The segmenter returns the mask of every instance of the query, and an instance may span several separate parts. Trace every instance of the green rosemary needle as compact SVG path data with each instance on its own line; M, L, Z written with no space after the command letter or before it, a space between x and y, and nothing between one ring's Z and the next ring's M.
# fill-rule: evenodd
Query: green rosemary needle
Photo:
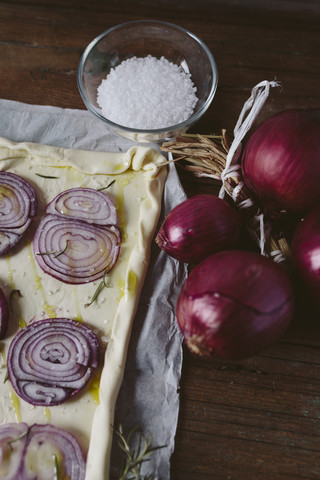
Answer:
M102 290L106 287L107 289L108 287L108 286L106 282L107 268L104 272L103 277L101 281L98 285L94 294L90 301L83 306L86 308L93 304L97 299Z
M107 189L116 182L114 181L116 180L112 180L107 186L103 187L97 189L97 191L101 191Z
M151 474L146 475L142 475L141 470L142 464L148 460L155 451L165 447L166 446L152 446L152 437L151 435L147 438L142 432L140 427L135 427L125 436L121 423L116 431L119 438L118 444L125 455L124 464L119 480L155 480L155 475Z
M56 176L42 175L44 174L35 173L35 175L37 175L39 177L47 179L57 179L60 178Z
M68 246L69 239L68 241L67 239L66 244L66 245L63 250L57 253L57 251L42 252L38 252L35 254L41 256L48 255L54 255L54 258L56 258L61 255L67 250Z

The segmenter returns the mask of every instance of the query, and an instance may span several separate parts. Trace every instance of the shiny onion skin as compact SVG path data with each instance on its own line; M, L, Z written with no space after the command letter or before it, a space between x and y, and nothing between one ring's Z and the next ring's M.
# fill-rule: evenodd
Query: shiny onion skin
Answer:
M17 175L6 171L0 171L0 255L6 254L20 239L28 228L34 216L36 215L38 206L35 190L28 181Z
M242 169L243 179L246 185L258 199L267 211L274 216L283 210L293 214L302 214L308 211L320 203L320 110L303 110L294 109L281 112L265 120L250 137L244 151L242 158Z
M10 311L8 302L6 297L4 293L0 287L0 340L5 338L7 331L10 315Z
M161 226L156 237L156 242L161 249L174 258L180 261L193 264L198 263L209 255L218 251L233 248L235 247L240 235L241 227L241 220L238 212L234 209L224 200L209 194L201 194L191 197L175 207L168 215Z
M320 206L317 206L305 216L305 217L298 225L293 234L291 245L291 257L294 268L298 275L299 279L308 290L309 297L311 297L315 306L320 310Z
M285 272L273 261L257 253L247 251L231 250L216 253L207 258L194 268L185 283L179 295L177 306L177 320L187 346L192 352L201 355L211 355L230 360L244 359L256 354L271 344L283 334L288 326L293 316L294 306L293 288Z
M43 479L50 480L63 479L67 478L70 480L84 480L85 474L85 461L83 453L77 440L71 433L61 428L48 424L39 425L35 423L29 427L25 422L4 424L0 426L0 450L1 454L0 471L0 476L2 480L39 480ZM59 475L57 476L55 461L55 457L58 463Z
M65 318L51 318L33 322L18 332L9 346L7 358L8 377L16 393L27 402L33 405L44 406L54 406L62 403L83 388L88 382L98 364L99 352L99 343L97 337L90 328L73 320Z
M59 280L69 284L82 284L98 280L111 271L118 259L122 239L119 227L117 225L118 219L116 209L111 199L106 193L88 188L73 188L60 193L46 206L46 215L42 218L34 235L33 246L34 255L39 265L44 272Z

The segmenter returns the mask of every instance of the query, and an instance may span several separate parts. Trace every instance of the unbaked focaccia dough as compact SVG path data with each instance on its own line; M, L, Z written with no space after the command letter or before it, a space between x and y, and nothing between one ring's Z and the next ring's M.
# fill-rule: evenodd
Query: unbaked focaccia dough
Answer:
M161 209L161 200L167 169L158 167L165 159L157 150L142 146L134 146L124 153L89 152L81 150L60 148L32 143L16 143L0 137L0 170L10 171L25 178L34 186L39 203L38 214L26 234L8 255L0 257L0 285L8 298L12 290L19 290L22 296L15 296L9 329L6 340L0 341L1 351L1 375L4 380L6 373L6 357L9 345L14 335L34 318L67 317L83 322L93 328L104 348L103 368L98 371L84 390L62 404L48 408L33 406L20 399L14 392L9 382L0 381L0 424L11 422L50 423L72 432L78 440L87 458L86 480L108 480L115 403L123 376L127 351L132 325L149 260L151 243ZM75 187L86 187L98 189L110 184L115 180L106 191L114 202L117 209L122 238L122 243L118 262L107 278L108 288L104 288L94 303L86 307L101 280L83 285L69 285L61 282L44 273L38 266L32 251L32 238L48 202L64 190Z

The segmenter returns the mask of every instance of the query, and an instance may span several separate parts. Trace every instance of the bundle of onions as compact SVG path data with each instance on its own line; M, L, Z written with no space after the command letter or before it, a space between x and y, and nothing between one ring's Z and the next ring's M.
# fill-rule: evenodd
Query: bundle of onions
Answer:
M278 251L282 252L284 259L291 260L302 279L316 298L320 298L320 256L320 245L320 110L291 109L274 115L261 124L249 138L242 154L237 161L238 170L234 169L235 174L225 175L228 145L224 131L221 137L212 139L202 136L179 138L176 143L163 145L163 150L172 152L176 160L184 160L187 168L199 176L206 176L221 184L234 202L234 208L241 208L246 203L251 206L246 211L245 219L249 222L256 217L264 217L272 232L265 230L266 255L271 257ZM213 351L224 358L238 358L251 355L268 345L284 332L293 314L293 291L289 279L283 280L283 274L277 265L272 270L260 254L261 272L266 268L265 278L271 283L271 291L262 283L261 297L265 289L271 295L270 304L274 317L269 325L267 321L262 328L258 318L272 318L253 303L242 298L244 284L249 295L259 292L260 284L248 284L244 272L250 270L253 258L247 258L248 263L237 270L242 253L226 255L222 252L206 259L194 269L181 293L177 309L178 321L190 349L202 354ZM221 270L232 286L230 291L220 290L221 277L216 270L216 260L224 257L225 264L218 262ZM298 221L305 217L293 237L291 258L286 220L292 221L290 234ZM279 316L281 303L272 303L282 293L286 309L285 317ZM206 269L197 274L199 268L205 264L213 270L211 276ZM266 326L265 343L260 341L259 329L263 330ZM212 274L219 285L211 289ZM246 307L250 313L247 325L245 318ZM252 313L255 320L249 320ZM233 303L239 310L232 308ZM232 256L234 265L230 260Z

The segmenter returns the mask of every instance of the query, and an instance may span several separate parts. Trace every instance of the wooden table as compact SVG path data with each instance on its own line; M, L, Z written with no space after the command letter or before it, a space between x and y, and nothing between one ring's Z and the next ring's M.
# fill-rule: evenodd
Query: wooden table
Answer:
M177 23L198 35L214 53L219 71L219 87L211 107L200 122L193 128L193 133L219 133L223 127L231 134L241 109L253 86L262 80L280 80L283 89L273 89L258 121L276 112L293 107L320 107L320 4L319 0L159 0L90 0L8 0L0 2L0 97L34 104L43 104L84 109L76 84L77 65L84 48L98 34L110 27L128 20L151 18ZM181 406L175 452L172 459L172 480L242 479L255 480L320 479L320 381L319 368L320 326L310 324L307 313L299 322L295 322L282 339L259 355L241 362L226 362L214 359L195 358L185 350L181 387ZM211 183L198 181L184 172L181 178L188 195L211 190Z

